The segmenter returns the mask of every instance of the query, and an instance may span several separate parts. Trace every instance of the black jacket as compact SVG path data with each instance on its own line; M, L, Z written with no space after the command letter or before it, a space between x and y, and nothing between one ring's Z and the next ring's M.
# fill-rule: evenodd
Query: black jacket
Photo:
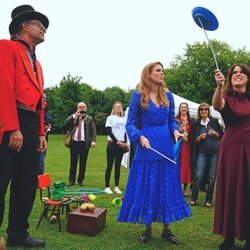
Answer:
M192 170L192 174L194 177L194 173L195 171L197 158L198 146L197 138L198 138L201 132L201 128L200 119L196 119L194 124L192 128L192 132L191 143L192 147L191 148L191 156ZM218 119L211 117L209 117L209 124L212 128L214 130L219 134L219 139L218 139L220 142L222 135L223 137L223 131L218 121Z

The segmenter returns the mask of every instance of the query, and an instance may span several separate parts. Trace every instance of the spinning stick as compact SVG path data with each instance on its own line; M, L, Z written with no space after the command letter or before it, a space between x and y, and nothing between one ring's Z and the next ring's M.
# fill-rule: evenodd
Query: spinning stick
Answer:
M217 29L219 24L218 25L218 21L216 17L212 12L207 9L203 7L197 7L192 10L192 16L195 22L198 26L202 28L208 41L208 43L212 52L213 56L216 66L217 69L219 69L216 57L211 43L206 32L206 30L213 31Z

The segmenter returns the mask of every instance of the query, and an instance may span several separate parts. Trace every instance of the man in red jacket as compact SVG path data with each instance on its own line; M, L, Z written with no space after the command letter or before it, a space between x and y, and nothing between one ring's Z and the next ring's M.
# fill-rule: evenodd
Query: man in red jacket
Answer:
M7 231L8 236L7 243L8 247L45 247L45 241L36 239L28 234L28 229L29 226L28 219L32 209L35 197L37 184L37 151L44 151L47 147L44 132L43 93L43 76L41 66L35 56L35 49L38 44L44 41L44 36L49 24L48 18L44 15L35 11L33 7L29 5L22 5L17 7L12 11L11 16L12 20L9 26L9 31L11 36L11 40L0 40L0 137L0 225L2 224L4 215L5 199L5 193L10 183L9 219Z

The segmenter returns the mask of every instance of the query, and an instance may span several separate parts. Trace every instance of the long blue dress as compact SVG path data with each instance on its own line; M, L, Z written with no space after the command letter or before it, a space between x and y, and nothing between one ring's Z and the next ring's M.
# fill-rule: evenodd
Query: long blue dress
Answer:
M179 163L176 165L149 149L144 148L138 143L134 158L130 170L123 203L118 216L117 221L122 222L137 223L149 225L153 222L161 222L165 224L169 224L175 221L181 220L192 215L189 207L183 197L180 178L180 168ZM169 90L166 95L170 103L169 107L157 106L150 100L149 103L149 108L145 110L140 107L140 98L141 96L139 92L135 92L132 96L129 108L128 118L126 128L131 142L139 142L141 135L145 136L150 142L150 146L173 160L173 155L174 139L173 135L175 129L179 130L174 111L174 101L172 93ZM138 120L140 124L140 129L137 128Z

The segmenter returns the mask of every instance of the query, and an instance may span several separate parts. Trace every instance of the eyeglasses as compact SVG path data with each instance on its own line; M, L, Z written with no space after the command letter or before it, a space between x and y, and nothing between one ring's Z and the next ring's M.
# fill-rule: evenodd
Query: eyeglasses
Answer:
M39 21L29 21L28 24L35 25L41 28L42 29L46 30L46 29L43 24Z
M208 108L200 108L200 111L208 111Z

